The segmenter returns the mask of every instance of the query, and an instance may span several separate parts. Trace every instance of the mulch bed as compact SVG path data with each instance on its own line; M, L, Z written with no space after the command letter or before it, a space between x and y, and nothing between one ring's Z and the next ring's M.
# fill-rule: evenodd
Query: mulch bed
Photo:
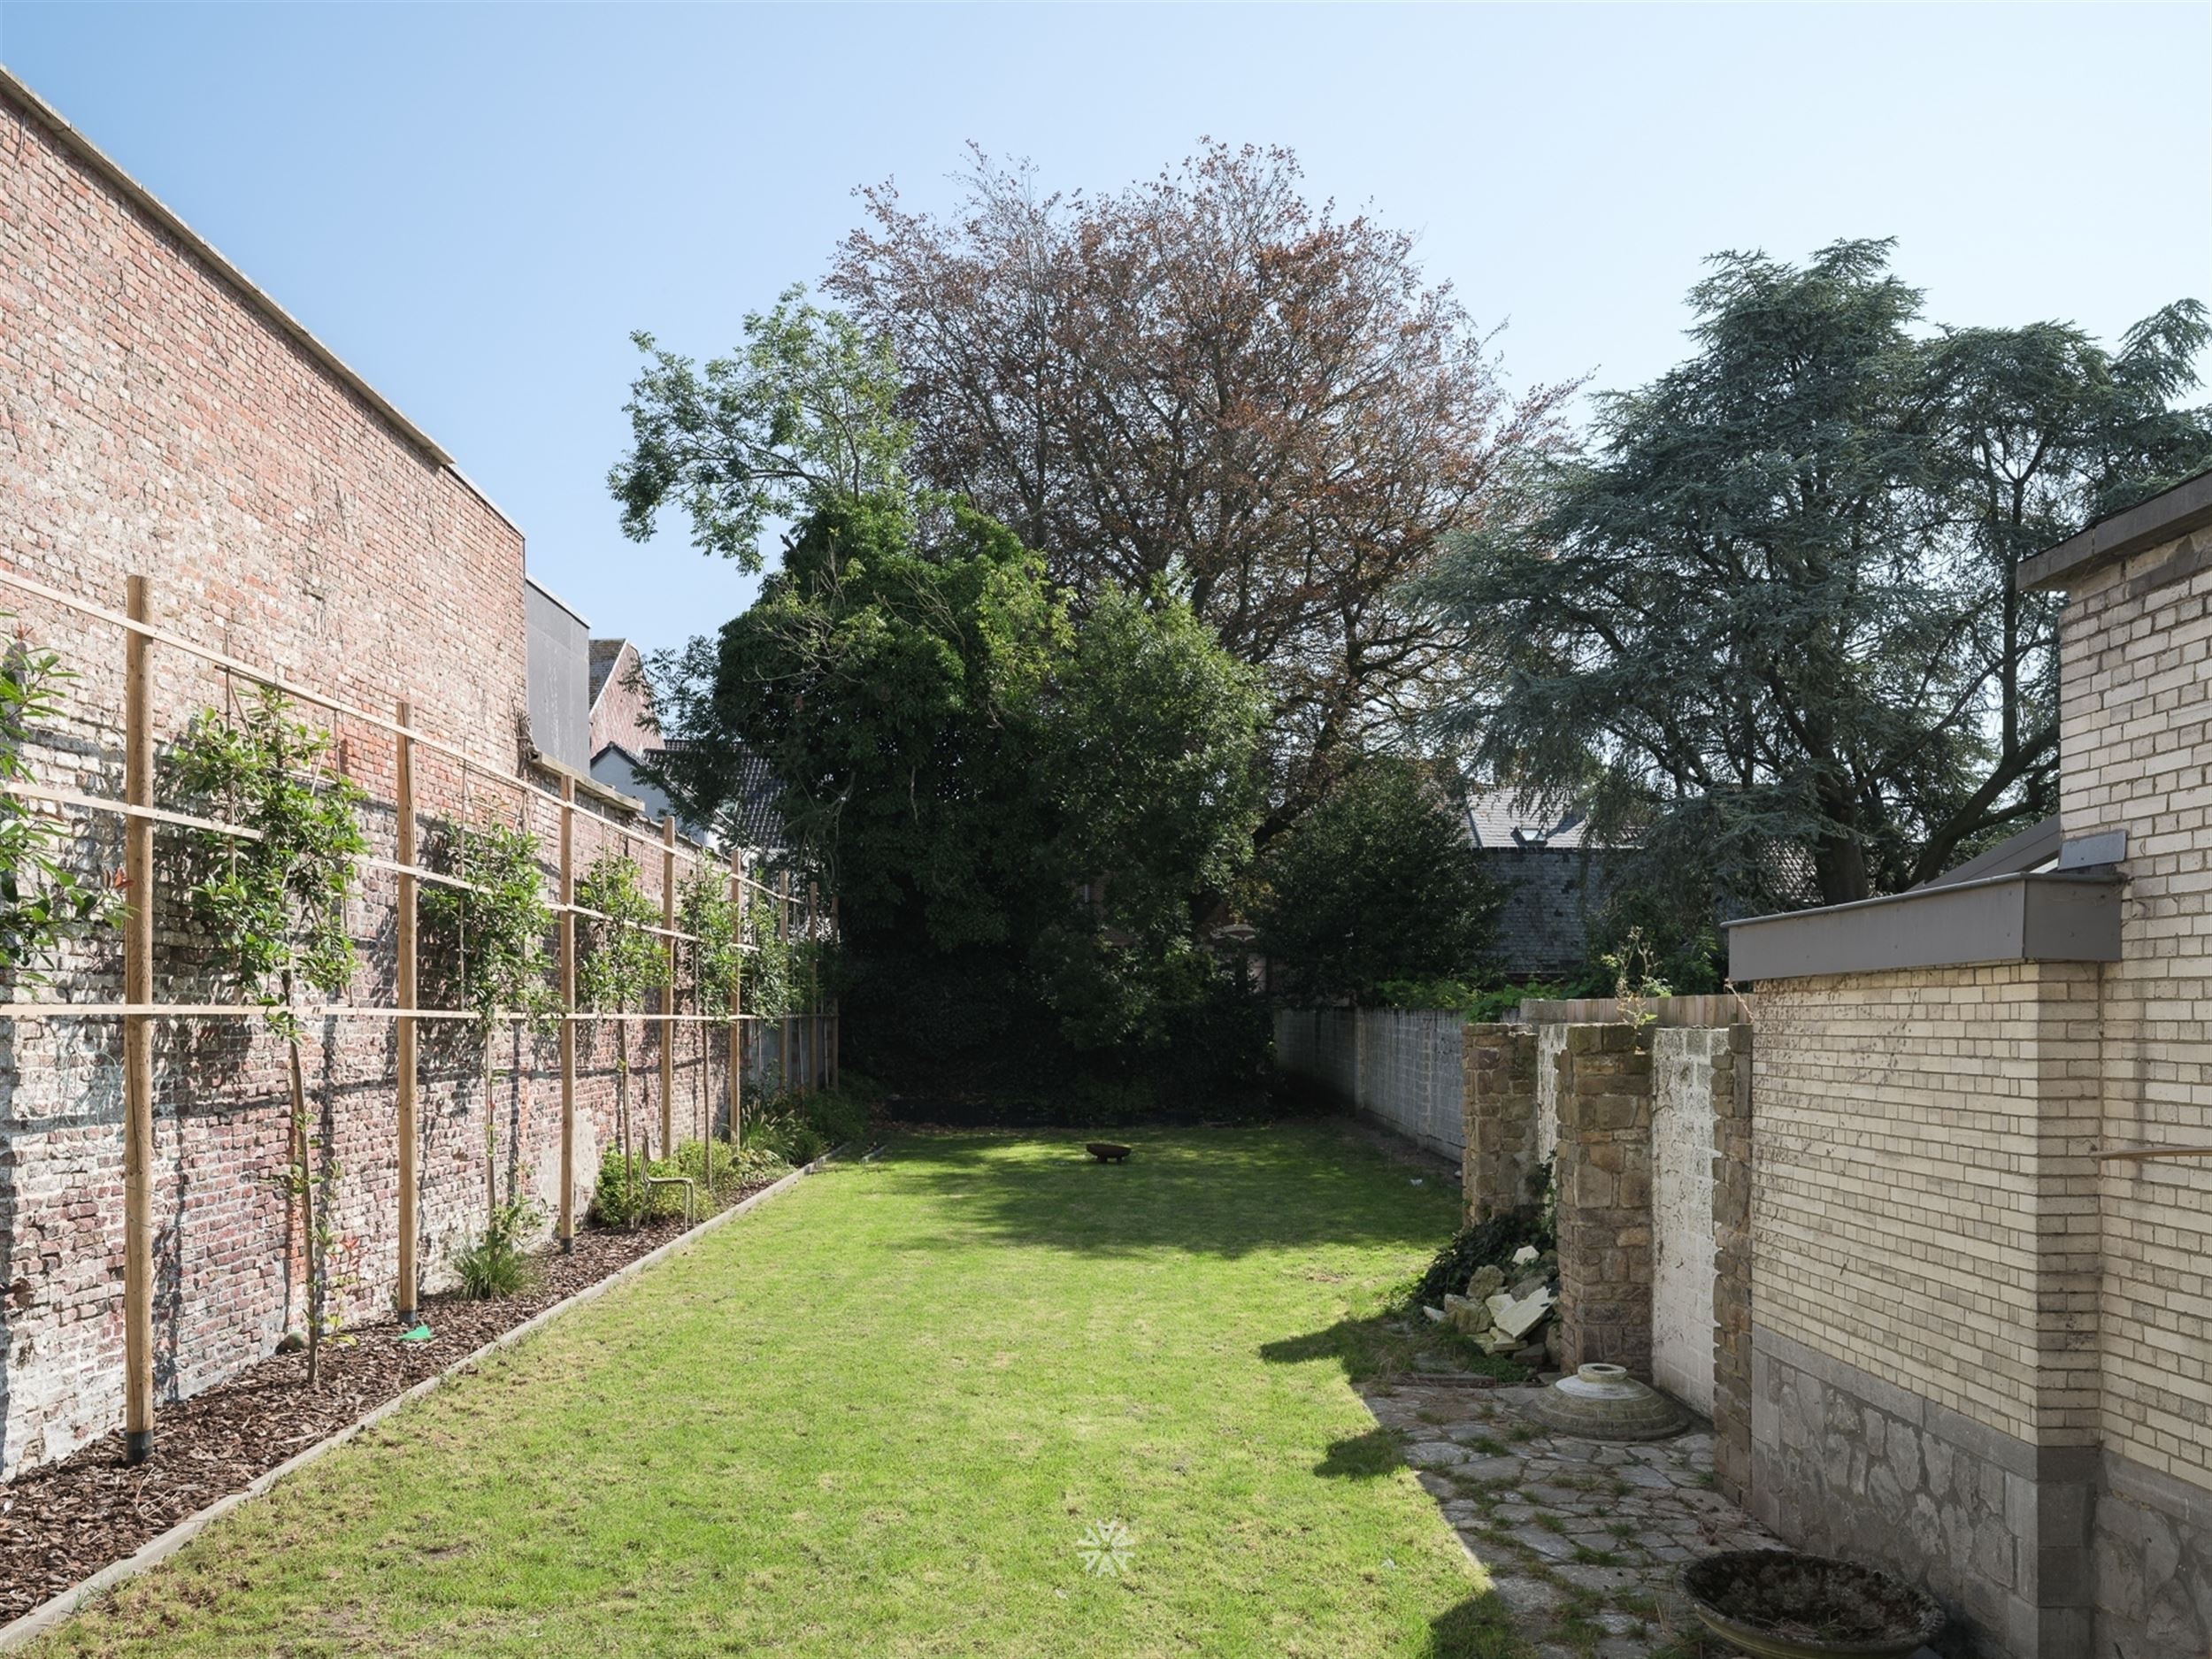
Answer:
M436 1334L429 1342L401 1343L398 1325L388 1320L350 1329L351 1342L325 1344L320 1387L306 1389L304 1354L274 1355L186 1401L157 1408L153 1455L135 1468L126 1463L120 1430L0 1486L0 1624L5 1624L142 1548L157 1536L494 1339L686 1232L680 1219L625 1231L579 1230L572 1254L544 1253L534 1288L511 1298L477 1302L449 1294L426 1298L421 1316ZM724 1195L724 1209L772 1183L762 1180Z

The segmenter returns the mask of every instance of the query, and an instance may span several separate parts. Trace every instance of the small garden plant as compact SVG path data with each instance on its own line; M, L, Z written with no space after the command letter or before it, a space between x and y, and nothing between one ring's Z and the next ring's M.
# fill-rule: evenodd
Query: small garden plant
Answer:
M65 858L72 833L66 820L12 793L0 793L0 979L21 987L42 984L65 941L119 915L120 895L115 888L73 870ZM34 782L24 752L35 729L55 719L63 709L65 684L75 677L56 653L31 649L20 631L0 659L0 785Z
M480 1301L516 1294L532 1286L535 1272L526 1249L529 1238L545 1217L541 1207L526 1196L495 1204L482 1236L455 1254L452 1261L465 1294Z
M341 1169L326 1156L316 1171L301 1059L305 1027L296 1002L302 990L339 996L349 984L357 955L344 918L357 881L357 860L368 849L358 821L365 795L327 764L332 742L327 732L299 719L288 698L265 687L236 719L211 708L196 718L175 749L175 771L184 789L213 803L226 822L255 832L255 840L203 830L193 833L204 872L188 895L195 913L211 931L214 949L286 1043L291 1118L290 1161L280 1182L300 1210L306 1246L308 1381L320 1381L320 1349L330 1317L332 1210Z
M603 1161L593 1206L604 1224L629 1225L640 1218L642 1187L633 1150L629 1102L628 1014L660 979L664 956L652 932L658 923L657 910L641 887L634 863L618 852L596 858L576 885L575 903L585 914L577 918L577 1000L580 1010L616 1017L616 1102L619 1165Z

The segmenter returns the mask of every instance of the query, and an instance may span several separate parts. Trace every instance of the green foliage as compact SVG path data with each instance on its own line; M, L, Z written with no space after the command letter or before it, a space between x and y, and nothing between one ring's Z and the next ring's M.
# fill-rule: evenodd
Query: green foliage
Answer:
M682 950L688 965L695 1012L726 1012L734 1005L743 965L741 906L731 895L729 877L703 864L695 867L679 886L677 928L694 936Z
M535 837L521 828L495 826L483 830L457 824L443 834L439 854L446 871L466 887L426 886L419 901L426 956L450 1004L474 1011L488 1036L502 1014L523 1014L542 1023L558 1012L558 995L548 979L547 938L554 926Z
M1385 980L1374 987L1374 1001L1392 1008L1448 1010L1460 1013L1471 1022L1486 1023L1513 1019L1525 1000L1560 1000L1589 995L1597 987L1595 983L1538 981L1495 984L1448 979Z
M494 1206L483 1233L451 1258L464 1294L472 1299L485 1300L516 1294L534 1286L537 1270L526 1249L527 1240L544 1220L543 1210L534 1201L521 1197Z
M1532 477L1523 510L1463 538L1428 589L1470 632L1459 725L1480 743L1476 764L1492 775L1567 788L1588 803L1595 841L1640 849L1632 879L1671 957L1721 915L1901 890L2056 808L2055 598L2016 589L2020 558L2212 460L2212 415L2175 404L2211 331L2194 302L2167 307L2108 350L2071 326L1930 330L1918 293L1893 274L1887 242L1844 242L1797 265L1755 254L1722 254L1694 293L1695 355L1647 387L1601 400L1594 454Z
M673 500L686 509L698 548L732 559L749 574L761 569L760 540L772 520L803 517L831 501L872 494L903 498L910 429L894 412L900 379L889 349L839 312L815 308L794 286L768 314L749 313L742 323L746 343L737 355L699 365L658 349L648 333L632 336L651 362L631 388L632 451L609 474L626 534L639 541L651 538L660 507Z
M1296 995L1374 998L1385 982L1463 974L1473 967L1493 933L1499 896L1445 797L1417 764L1398 757L1372 757L1356 764L1312 811L1268 849L1258 868L1255 919L1279 987Z
M854 1079L840 1088L784 1093L765 1100L749 1113L743 1137L745 1146L772 1153L795 1166L805 1164L838 1146L858 1142L867 1135L875 1102L872 1087L863 1079Z
M988 984L1005 993L1015 1023L1045 1027L1047 1048L1125 1064L1131 1056L1164 1055L1188 1015L1208 1004L1217 970L1197 944L1197 927L1246 856L1259 806L1255 776L1261 691L1163 588L1144 596L1104 595L1079 620L1046 580L1041 561L1002 526L963 508L926 543L903 503L881 497L842 502L815 513L797 533L783 568L718 639L664 664L672 794L701 818L735 798L737 757L765 755L786 784L783 812L841 898L849 1030L894 1063L1010 1058L976 1021L993 1018L948 987ZM761 948L749 959L748 1010L772 1015L790 1008L816 966L795 943L788 960ZM901 1022L924 1005L954 1015L891 1056ZM769 944L757 902L748 918L755 945Z
M679 1187L648 1187L646 1179L689 1179L716 1197L726 1197L742 1187L776 1179L788 1171L792 1164L772 1147L749 1140L744 1147L735 1148L722 1141L687 1141L680 1145L673 1158L656 1159L637 1168L634 1177L626 1172L618 1156L609 1156L602 1162L590 1205L590 1214L602 1226L627 1227L641 1222L676 1219L683 1215L684 1194Z
M288 698L262 687L236 722L211 708L197 716L176 747L173 761L180 787L208 803L224 821L256 833L253 841L209 831L192 831L199 875L188 894L196 916L211 930L215 953L288 1041L302 1035L288 1005L297 984L335 997L349 985L357 954L345 926L346 907L357 882L357 859L368 850L358 820L365 793L325 764L333 743L326 732L296 718Z
M1486 1265L1506 1263L1516 1251L1527 1245L1544 1252L1556 1248L1555 1227L1548 1204L1532 1203L1519 1206L1463 1228L1433 1259L1408 1296L1408 1306L1440 1306L1445 1294L1463 1294L1474 1271Z
M659 910L642 889L634 862L618 852L600 856L575 882L575 904L596 914L577 918L577 998L580 1010L603 1013L641 1008L647 993L662 982L664 956L652 929L659 925Z
M332 745L327 733L296 718L288 698L263 686L236 722L214 709L201 711L175 748L174 764L180 784L229 825L255 832L253 840L208 831L191 833L198 874L188 895L195 915L211 930L212 949L287 1044L291 1099L290 1156L278 1183L302 1211L308 1271L309 1383L319 1383L320 1345L330 1304L333 1210L341 1170L327 1156L315 1171L316 1145L307 1114L300 1048L304 1033L294 1001L301 984L334 998L347 990L356 961L344 916L367 845L359 823L365 792L325 764Z
M121 893L72 868L65 855L72 836L66 820L12 794L0 793L0 979L25 987L42 984L64 942L121 915ZM65 683L76 677L54 652L31 649L20 636L0 656L0 785L34 782L23 752L35 728L60 716Z
M779 936L776 903L764 896L755 895L746 909L743 919L743 947L742 985L745 1013L765 1018L781 1018L799 1010L800 942Z

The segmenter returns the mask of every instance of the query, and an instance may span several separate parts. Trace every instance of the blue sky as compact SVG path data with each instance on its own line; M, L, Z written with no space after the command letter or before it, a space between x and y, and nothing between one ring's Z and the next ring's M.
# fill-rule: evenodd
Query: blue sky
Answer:
M1937 319L1990 325L2068 318L2108 337L2160 303L2212 287L2212 7L2174 5L929 6L64 4L0 0L0 57L439 440L528 533L532 571L608 633L668 645L741 609L750 585L688 548L679 526L642 549L622 540L603 478L622 447L633 327L698 354L731 345L741 314L819 271L856 215L853 186L895 177L911 203L946 202L967 140L1037 161L1048 184L1110 188L1153 173L1206 136L1293 145L1314 189L1418 234L1424 260L1499 337L1509 379L1639 383L1681 355L1682 295L1712 250L1754 247L1793 256L1843 235L1892 235Z

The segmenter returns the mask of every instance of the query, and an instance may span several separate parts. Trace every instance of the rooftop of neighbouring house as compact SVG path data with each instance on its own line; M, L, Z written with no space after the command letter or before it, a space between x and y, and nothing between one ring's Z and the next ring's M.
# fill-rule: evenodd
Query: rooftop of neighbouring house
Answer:
M1547 802L1541 797L1530 797L1513 788L1490 788L1471 786L1464 791L1463 803L1468 830L1475 846L1486 849L1581 849L1586 844L1586 818L1578 809Z
M588 692L591 701L595 703L622 653L630 644L625 638L592 638L588 647Z

